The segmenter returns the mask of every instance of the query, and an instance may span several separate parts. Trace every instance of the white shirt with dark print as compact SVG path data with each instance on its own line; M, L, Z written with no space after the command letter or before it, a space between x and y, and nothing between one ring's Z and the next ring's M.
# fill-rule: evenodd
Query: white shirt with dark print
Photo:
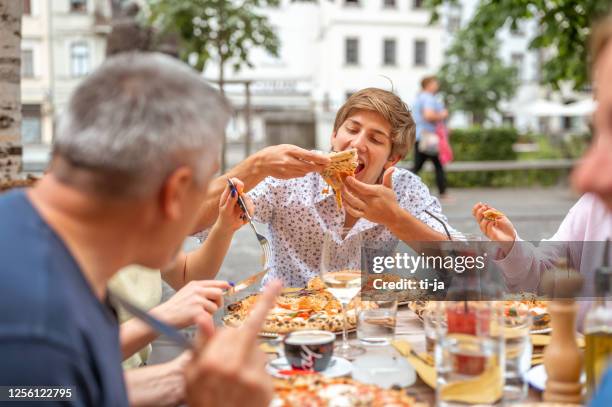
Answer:
M359 219L343 240L341 236L345 217L344 209L338 209L332 188L327 195L321 191L329 187L319 173L310 173L306 177L284 180L268 177L248 193L255 206L254 220L268 225L266 236L271 246L270 272L266 275L266 281L275 278L282 280L286 287L296 287L305 286L308 281L317 275L321 265L321 254L325 232L333 237L335 248L331 263L337 263L337 267L359 268L359 245L367 246L372 245L387 250L393 250L399 241L385 226L373 223L366 219ZM400 206L416 218L435 230L444 233L444 227L425 211L429 212L446 223L447 219L441 212L441 207L437 199L431 195L427 187L418 176L405 169L396 168L392 177L392 184ZM334 264L326 263L332 268Z

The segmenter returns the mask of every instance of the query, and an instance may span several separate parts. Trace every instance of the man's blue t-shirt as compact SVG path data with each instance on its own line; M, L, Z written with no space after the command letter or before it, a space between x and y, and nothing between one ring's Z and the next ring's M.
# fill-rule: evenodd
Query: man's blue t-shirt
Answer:
M442 102L433 94L428 92L420 92L414 103L412 113L416 126L416 141L419 141L423 130L430 132L435 132L436 123L427 121L423 116L423 110L426 109L433 110L434 112L438 112L444 109Z
M73 402L40 402L45 406L59 405L80 406L128 406L122 371L117 321L111 309L97 298L65 244L40 216L23 191L19 190L0 195L0 386L74 386Z

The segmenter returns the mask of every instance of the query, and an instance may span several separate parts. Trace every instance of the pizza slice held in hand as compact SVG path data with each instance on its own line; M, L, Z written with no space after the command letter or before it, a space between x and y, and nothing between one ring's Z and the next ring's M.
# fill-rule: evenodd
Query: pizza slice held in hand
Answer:
M354 149L332 153L329 155L331 162L322 172L322 176L327 183L331 186L334 191L338 208L342 208L342 201L341 190L345 180L349 176L353 176L358 166L357 151Z
M505 216L503 213L495 209L491 208L483 212L484 219L491 221L496 221L500 219Z

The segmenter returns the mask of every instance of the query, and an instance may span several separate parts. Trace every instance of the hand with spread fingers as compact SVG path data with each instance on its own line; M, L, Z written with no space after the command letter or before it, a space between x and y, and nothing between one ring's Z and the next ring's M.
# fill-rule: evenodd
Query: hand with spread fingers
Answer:
M351 176L346 178L342 192L343 202L346 212L350 215L356 218L364 218L381 225L387 225L393 221L393 214L402 209L398 204L396 195L392 187L392 176L394 167L390 167L384 172L382 184L378 185L368 184L362 182Z
M282 145L270 146L257 153L256 167L264 170L267 176L271 176L280 179L285 179L300 178L311 172L320 172L331 162L330 158L323 154L307 150L293 145L284 144Z
M516 234L514 226L504 214L486 204L479 202L472 209L472 214L478 223L481 230L490 240L501 242L514 242L516 239Z
M190 407L211 406L238 407L268 407L273 395L273 386L270 376L265 372L266 356L257 345L257 336L269 311L274 305L276 296L280 293L281 285L277 280L269 284L248 318L240 328L224 328L211 336L209 327L203 325L196 345L195 354L186 370L187 392L187 403Z

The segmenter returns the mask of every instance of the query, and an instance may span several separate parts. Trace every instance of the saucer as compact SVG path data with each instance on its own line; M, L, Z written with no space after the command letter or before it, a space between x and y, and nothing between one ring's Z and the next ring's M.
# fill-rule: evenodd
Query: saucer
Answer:
M320 372L316 372L326 377L331 378L341 377L350 375L353 369L352 363L345 359L333 356L328 367L324 370ZM291 366L285 357L281 357L270 362L266 366L266 371L271 375L278 378L285 378L292 376L289 374L283 374L282 371L291 371Z

